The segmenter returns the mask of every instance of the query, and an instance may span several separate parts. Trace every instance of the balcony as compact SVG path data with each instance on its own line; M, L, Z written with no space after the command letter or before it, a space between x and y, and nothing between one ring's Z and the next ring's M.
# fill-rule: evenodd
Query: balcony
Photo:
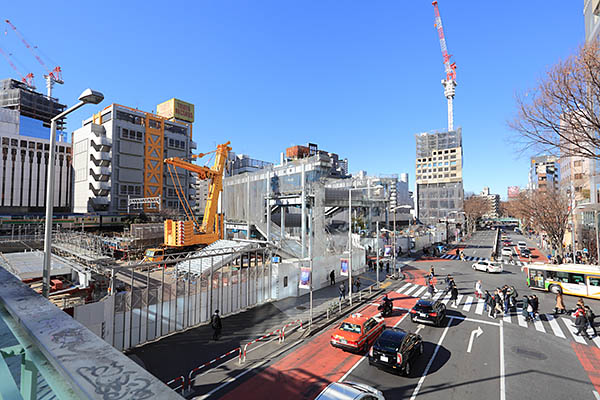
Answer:
M34 399L49 398L72 399L129 399L150 398L174 400L183 398L127 357L24 284L0 266L0 334L5 344L0 359L0 399ZM20 379L15 377L20 362Z

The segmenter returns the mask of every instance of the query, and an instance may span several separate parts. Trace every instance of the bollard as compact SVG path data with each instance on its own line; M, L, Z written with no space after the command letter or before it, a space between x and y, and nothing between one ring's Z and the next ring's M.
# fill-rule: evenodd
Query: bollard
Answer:
M359 291L359 301L362 301L362 291Z
M369 288L369 294L372 294L372 286L374 285L370 285Z
M329 311L330 311L328 307L327 312L327 318L326 316L327 320L329 320Z
M341 309L342 307L341 306L342 300L340 300L339 303L339 311L341 314Z

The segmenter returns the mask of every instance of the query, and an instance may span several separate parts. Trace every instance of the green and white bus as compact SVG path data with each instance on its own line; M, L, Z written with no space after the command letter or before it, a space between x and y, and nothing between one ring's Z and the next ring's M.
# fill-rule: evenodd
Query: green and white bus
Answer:
M530 288L548 291L555 293L562 292L563 294L600 299L600 266L593 265L573 264L554 264L534 263L526 265L522 268L525 272L527 277L527 284Z

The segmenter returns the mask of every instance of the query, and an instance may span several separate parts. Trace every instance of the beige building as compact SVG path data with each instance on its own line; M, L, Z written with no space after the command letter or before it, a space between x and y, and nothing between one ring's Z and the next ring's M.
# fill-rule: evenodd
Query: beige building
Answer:
M500 194L491 194L489 187L484 187L480 195L488 204L488 212L483 216L489 218L498 218L500 211L499 212L500 204Z

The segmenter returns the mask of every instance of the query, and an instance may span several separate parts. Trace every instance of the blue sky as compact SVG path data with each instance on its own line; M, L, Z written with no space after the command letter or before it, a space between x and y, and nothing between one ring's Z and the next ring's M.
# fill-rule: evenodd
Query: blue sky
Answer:
M415 133L447 127L447 108L440 80L445 76L431 1L371 0L311 0L129 1L106 1L102 2L68 1L52 3L30 0L24 8L21 2L4 2L1 19L10 19L31 43L39 47L52 66L56 63L62 67L65 85L55 87L55 95L66 104L73 104L83 88L92 87L105 93L104 106L114 102L151 111L162 101L175 97L195 104L194 137L200 152L212 150L215 144L231 140L233 151L268 161L277 161L287 146L315 142L322 148L348 158L351 171L366 170L370 174L408 173L414 185ZM584 39L583 1L546 0L462 1L438 0L449 49L458 67L454 125L463 127L465 192L479 192L485 185L506 198L506 186L527 184L528 159L512 141L507 122L515 113L514 94L535 85L548 66L574 52ZM0 37L0 46L14 55L23 72L35 72L37 88L45 92L42 68L10 29ZM69 131L77 128L83 120L101 108L87 106L68 119ZM0 77L17 77L7 62L0 57Z

